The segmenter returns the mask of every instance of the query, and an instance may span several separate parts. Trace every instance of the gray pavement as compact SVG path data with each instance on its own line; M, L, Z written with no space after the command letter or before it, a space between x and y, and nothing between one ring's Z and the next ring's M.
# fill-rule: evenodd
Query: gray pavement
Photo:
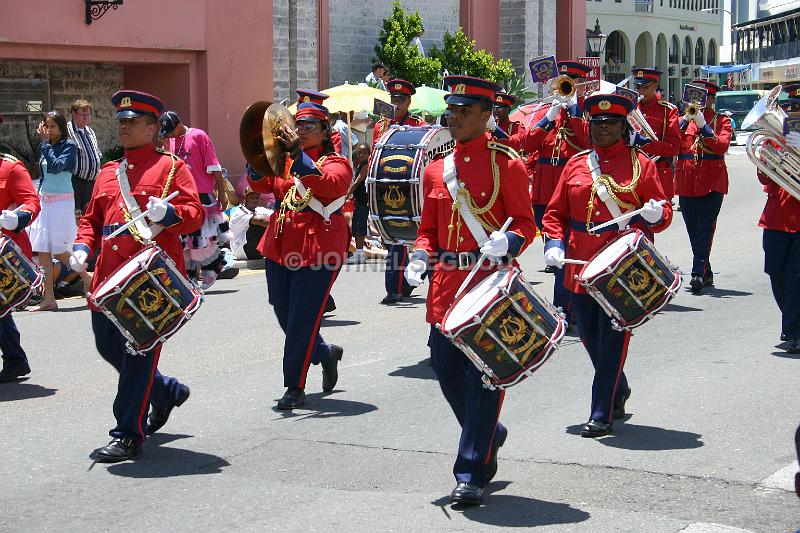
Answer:
M592 369L587 355L575 337L567 337L558 353L536 375L507 392L502 418L510 430L485 507L463 510L447 505L458 429L427 364L424 287L409 302L390 308L376 304L383 294L382 273L377 265L347 266L333 287L338 309L322 322L325 339L345 346L337 391L321 395L319 366L310 370L307 407L288 415L272 410L283 391L281 371L282 336L267 302L263 271L248 271L214 286L198 315L163 349L161 371L178 377L192 388L192 395L134 462L90 467L89 451L106 443L117 376L94 350L89 315L80 299L63 302L60 313L15 314L34 371L28 381L0 386L0 464L4 490L0 494L0 531L103 531L133 529L149 531L445 531L535 528L544 531L643 531L654 532L795 531L800 525L800 504L790 485L794 470L793 432L800 419L799 358L779 350L780 318L762 270L761 231L755 226L764 200L752 166L743 155L730 156L731 192L723 206L712 257L717 287L698 297L683 289L662 315L635 331L626 367L633 393L627 407L632 415L604 440L581 439L576 432L588 415ZM691 264L688 242L679 212L671 228L657 237L658 249L686 271ZM542 272L542 244L536 241L521 259L525 275L543 295L551 295L552 277Z

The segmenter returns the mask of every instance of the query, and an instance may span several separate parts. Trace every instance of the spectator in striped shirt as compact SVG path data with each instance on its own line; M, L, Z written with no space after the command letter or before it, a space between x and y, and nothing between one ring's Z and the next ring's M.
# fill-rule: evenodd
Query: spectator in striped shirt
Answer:
M96 177L99 173L102 154L98 144L96 134L90 126L92 115L92 107L89 101L78 99L71 104L72 119L67 125L69 136L78 146L78 154L76 168L72 177L76 214L83 215L91 197Z

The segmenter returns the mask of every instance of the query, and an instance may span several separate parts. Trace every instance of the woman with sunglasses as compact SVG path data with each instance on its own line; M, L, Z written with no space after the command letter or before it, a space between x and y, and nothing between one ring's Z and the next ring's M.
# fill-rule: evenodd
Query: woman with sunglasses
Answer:
M323 372L322 387L325 392L333 391L338 378L337 365L343 354L342 347L325 343L319 333L320 322L330 290L345 259L351 235L341 210L352 178L352 170L347 159L335 153L331 140L331 130L327 108L319 104L305 102L298 105L295 117L296 130L283 125L277 135L288 153L287 168L283 176L263 178L248 166L248 179L252 190L263 193L274 193L276 198L281 200L258 247L259 252L265 257L269 301L286 336L283 357L284 386L288 389L277 404L277 409L290 410L304 405L306 380L309 364L321 364Z
M585 107L589 116L589 133L592 149L577 154L567 163L543 218L545 245L545 264L565 269L564 284L569 291L573 314L577 319L581 340L588 352L595 370L589 421L581 427L581 436L592 438L610 434L614 418L623 418L630 391L623 370L631 331L617 331L612 326L611 319L575 279L579 265L564 263L565 256L571 259L589 260L595 253L618 236L618 226L612 225L597 233L589 233L586 229L612 219L612 211L645 208L641 215L630 220L630 227L639 229L650 236L667 228L672 220L671 203L660 205L659 200L666 199L655 165L646 154L625 143L630 140L630 128L625 119L633 108L634 103L623 95L601 94L586 98ZM609 193L607 200L600 200L597 190L603 184ZM591 172L590 166L599 165L599 171Z

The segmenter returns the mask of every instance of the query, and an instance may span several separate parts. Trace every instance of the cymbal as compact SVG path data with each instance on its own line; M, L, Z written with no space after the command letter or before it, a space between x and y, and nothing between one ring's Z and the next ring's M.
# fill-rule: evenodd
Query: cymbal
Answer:
M274 103L267 108L264 114L262 127L263 149L270 166L274 171L275 175L282 175L285 166L286 154L286 148L277 136L276 132L283 124L292 129L295 127L294 119L290 111L284 106L278 103Z
M275 176L276 174L270 164L264 150L264 141L262 137L262 126L264 117L267 110L273 103L269 101L257 101L248 107L245 111L240 123L240 145L244 156L247 161L255 171L264 176Z

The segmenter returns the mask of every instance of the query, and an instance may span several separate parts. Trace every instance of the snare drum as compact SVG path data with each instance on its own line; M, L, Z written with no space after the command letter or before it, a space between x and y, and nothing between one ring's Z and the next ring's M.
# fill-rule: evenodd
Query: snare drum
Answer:
M562 314L547 302L539 297L521 275L520 270L516 267L499 269L455 301L446 314L439 328L472 362L484 375L482 379L486 387L504 389L522 381L540 367L556 349L566 331L566 325Z
M612 319L612 325L619 330L629 330L641 325L650 319L672 299L681 286L682 281L678 269L657 251L651 241L638 229L621 236L598 251L590 261L581 270L577 280Z
M44 277L42 270L26 257L21 250L11 238L3 236L0 240L0 318L5 317L17 308L22 307L25 303L43 283Z
M120 330L135 351L145 352L164 342L181 328L199 308L204 299L200 290L180 272L170 257L154 244L147 247L130 259L99 285L90 298L91 303L102 311Z
M384 242L391 244L413 243L416 238L422 211L423 198L422 179L424 169L433 160L447 155L453 151L455 143L450 134L449 129L436 126L411 127L407 126L391 126L375 144L366 181L370 219L375 221L377 225Z

